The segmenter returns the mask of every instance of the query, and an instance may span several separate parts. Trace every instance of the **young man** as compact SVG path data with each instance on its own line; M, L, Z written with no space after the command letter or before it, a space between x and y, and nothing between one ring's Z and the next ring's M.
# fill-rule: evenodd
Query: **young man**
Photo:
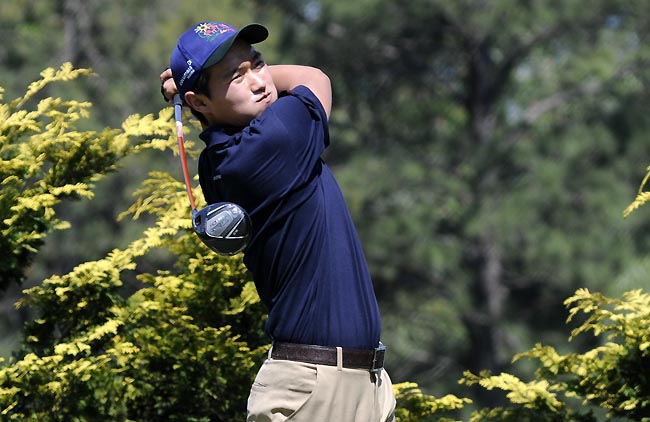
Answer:
M248 402L248 421L294 421L317 422L336 421L381 422L393 420L395 401L389 376L383 368L384 349L380 342L380 318L371 280L364 255L342 194L331 172L320 157L329 144L328 119L331 106L331 87L328 77L316 68L293 65L268 66L252 45L267 39L268 29L255 23L238 30L226 23L204 22L192 27L180 37L171 57L170 69L161 74L163 96L170 98L177 90L205 129L199 136L207 144L199 159L200 184L208 203L224 201L237 203L248 212L252 220L253 234L244 254L244 263L251 272L259 294L270 313L265 329L274 344L253 385Z

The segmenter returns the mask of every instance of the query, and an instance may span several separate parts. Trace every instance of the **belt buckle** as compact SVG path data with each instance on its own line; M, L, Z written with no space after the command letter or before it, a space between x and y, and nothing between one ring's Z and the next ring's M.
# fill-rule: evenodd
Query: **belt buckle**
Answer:
M378 352L384 352L385 354L386 346L380 343L378 347L374 349L373 353L372 364L371 369L370 367L370 372L374 374L378 377L380 377L381 372L383 368L383 364L381 367L377 367L378 360L377 357Z

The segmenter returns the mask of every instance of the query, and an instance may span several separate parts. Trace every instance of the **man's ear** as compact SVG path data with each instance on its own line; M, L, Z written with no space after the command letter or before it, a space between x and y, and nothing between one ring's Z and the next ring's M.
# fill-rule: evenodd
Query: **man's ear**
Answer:
M205 100L205 96L201 94L197 94L192 91L188 91L185 95L184 99L185 99L186 104L196 111L203 113L205 112L208 106Z

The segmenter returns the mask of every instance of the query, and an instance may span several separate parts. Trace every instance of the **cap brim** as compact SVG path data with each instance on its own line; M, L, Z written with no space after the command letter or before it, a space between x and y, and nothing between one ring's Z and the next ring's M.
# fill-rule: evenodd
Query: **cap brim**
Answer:
M251 44L259 43L267 39L269 33L266 27L259 24L254 23L245 26L235 33L232 37L221 44L210 56L202 67L204 69L217 63L223 59L237 39L241 39Z

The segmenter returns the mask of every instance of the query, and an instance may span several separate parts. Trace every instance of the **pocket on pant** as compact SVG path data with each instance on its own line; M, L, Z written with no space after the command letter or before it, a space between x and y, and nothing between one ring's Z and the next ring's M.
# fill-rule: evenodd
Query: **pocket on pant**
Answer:
M260 369L252 386L248 402L248 422L261 421L284 421L301 408L310 397L315 388L317 380L317 370L316 365L297 362L278 360L267 360Z

